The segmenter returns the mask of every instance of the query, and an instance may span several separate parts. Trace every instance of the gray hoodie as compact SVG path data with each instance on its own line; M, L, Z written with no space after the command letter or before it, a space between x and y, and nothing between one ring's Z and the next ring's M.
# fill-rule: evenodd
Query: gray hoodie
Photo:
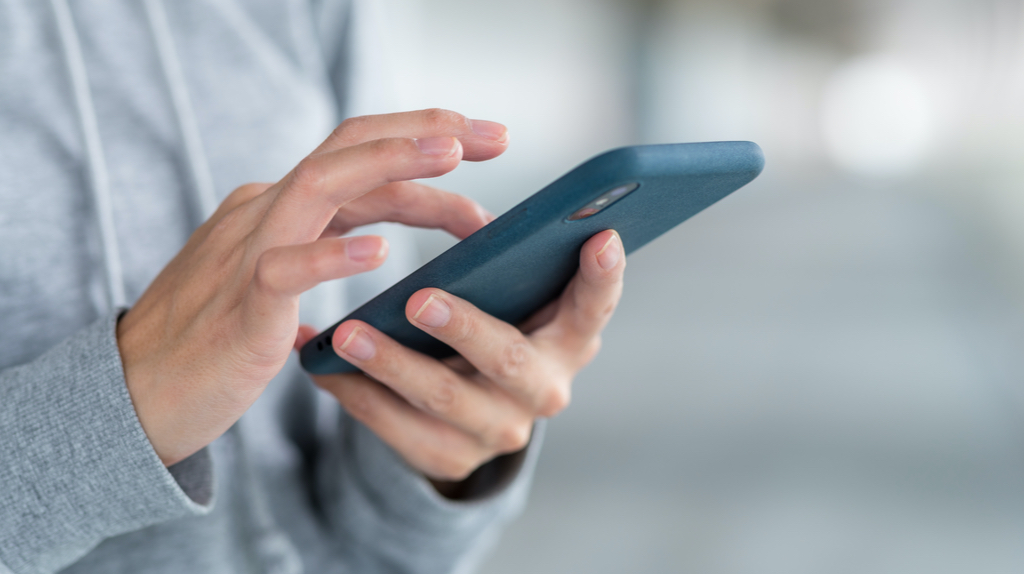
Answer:
M337 0L0 0L0 574L66 572L462 572L471 568L523 503L538 446L535 440L522 464L489 465L481 471L477 498L469 502L448 502L374 435L312 386L292 360L242 420L206 449L169 469L161 464L140 426L127 392L114 333L117 314L134 301L224 195L246 181L276 181L315 146L357 101L368 101L367 31L359 4ZM303 320L324 326L404 273L399 260L380 271L319 288L303 301ZM395 236L394 259L403 260L402 237Z

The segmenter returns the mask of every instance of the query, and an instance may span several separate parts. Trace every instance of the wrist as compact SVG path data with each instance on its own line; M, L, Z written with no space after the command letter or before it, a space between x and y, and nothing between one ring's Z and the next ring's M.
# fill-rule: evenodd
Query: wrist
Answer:
M156 371L145 363L147 355L144 343L146 337L139 335L142 328L127 309L118 318L115 334L124 374L127 389L140 424L154 450L165 466L170 466L185 459L199 450L201 446L188 452L188 448L182 449L169 440L175 434L168 426L168 411L173 409L173 404L169 397L158 396L156 383L148 374Z

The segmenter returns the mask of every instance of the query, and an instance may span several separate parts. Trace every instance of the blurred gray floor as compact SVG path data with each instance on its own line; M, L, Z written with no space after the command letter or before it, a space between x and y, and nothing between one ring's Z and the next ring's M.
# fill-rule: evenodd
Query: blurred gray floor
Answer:
M625 298L605 337L604 353L577 379L571 409L552 422L530 505L482 570L485 574L566 572L609 573L1017 573L1024 572L1024 386L1022 321L986 266L987 253L960 217L922 197L856 183L828 182L791 192L766 177L630 257Z

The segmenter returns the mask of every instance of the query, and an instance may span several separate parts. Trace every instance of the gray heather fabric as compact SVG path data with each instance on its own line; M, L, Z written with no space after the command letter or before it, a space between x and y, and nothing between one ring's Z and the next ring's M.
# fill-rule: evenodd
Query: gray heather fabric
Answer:
M114 333L118 309L108 309L99 230L88 188L87 159L51 3L36 0L0 0L0 487L0 574L119 572L461 572L470 570L524 501L540 438L538 433L520 469L513 463L486 474L477 500L459 503L443 499L373 434L345 414L290 362L252 409L228 433L192 457L167 470L161 465L139 424L126 389ZM362 56L374 52L351 38L371 38L357 7L334 0L173 0L164 3L218 196L245 182L276 180L323 139L344 114L368 111L372 80ZM185 241L198 219L181 131L140 0L79 0L68 2L80 42L109 172L114 225L128 302L134 301ZM394 259L382 270L345 283L325 286L303 302L303 320L322 325L404 274L402 233L391 228Z

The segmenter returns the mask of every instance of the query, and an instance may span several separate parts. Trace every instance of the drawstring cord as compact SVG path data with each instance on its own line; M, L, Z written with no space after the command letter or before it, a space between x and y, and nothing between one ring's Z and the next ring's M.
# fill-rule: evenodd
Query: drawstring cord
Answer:
M89 184L103 247L103 262L106 273L109 310L127 307L122 266L115 232L109 175L99 133L97 117L90 90L81 46L67 0L51 0L56 19L83 135L89 171ZM211 174L202 144L197 120L189 98L181 65L174 46L166 14L161 0L144 0L144 5L181 134L193 185L188 187L204 221L214 213L218 204ZM254 523L253 546L267 574L299 574L303 568L299 553L290 541L277 527L260 485L251 470L251 464L241 464L242 471L245 475L245 490ZM231 432L240 442L243 436L235 424ZM244 444L239 444L241 456L246 456Z
M218 204L208 163L203 147L197 120L188 92L182 67L175 46L162 0L144 0L144 5L181 134L193 183L189 188L201 213L201 222L212 216ZM244 489L252 521L252 545L266 574L299 574L303 570L300 555L292 543L280 530L267 503L263 485L252 471L253 466L248 460L248 451L241 428L236 423L229 431L239 443L238 453L242 460L239 469L243 476L239 486Z
M125 288L123 270L114 221L110 180L80 41L67 0L51 0L82 133L89 176L89 187L103 251L102 259L107 290L107 312L128 306ZM192 183L188 188L199 211L200 217L194 228L211 216L218 204L210 168L203 147L197 121L186 86L183 71L176 53L163 5L160 0L145 0L144 4L163 74L169 90L184 148Z
M89 178L89 186L93 201L94 213L99 227L107 287L107 303L110 311L127 306L120 254L114 224L109 175L101 140L99 135L97 118L92 99L80 43L66 0L50 0L55 15L82 133L87 159Z
M200 221L204 221L214 214L218 204L211 173L203 146L198 124L187 89L184 74L174 44L163 3L159 0L144 0L144 6L157 50L160 63L169 91L182 138L193 183L190 188L201 215Z

